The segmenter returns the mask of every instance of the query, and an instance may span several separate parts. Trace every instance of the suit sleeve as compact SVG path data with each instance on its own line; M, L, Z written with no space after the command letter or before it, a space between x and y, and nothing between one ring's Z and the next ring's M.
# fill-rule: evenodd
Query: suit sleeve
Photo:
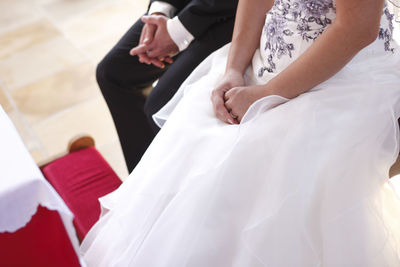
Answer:
M235 16L236 9L237 5L237 0L193 0L188 3L178 14L178 18L189 32L196 38L202 35L209 28L216 23L222 22Z
M178 10L182 10L185 6L185 3L188 1L182 0L150 0L149 7L150 7L153 2L160 1L167 3L173 6Z
M200 36L216 23L222 22L235 16L236 9L238 0L193 0L189 1L175 0L162 0L169 3L178 9L178 13L177 15L180 21L184 26L196 39ZM150 1L153 2L154 0Z

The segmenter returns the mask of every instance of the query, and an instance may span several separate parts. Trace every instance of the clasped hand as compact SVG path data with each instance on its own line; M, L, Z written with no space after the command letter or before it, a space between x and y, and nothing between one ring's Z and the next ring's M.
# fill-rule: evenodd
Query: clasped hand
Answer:
M249 86L245 86L243 76L242 74L227 72L217 86L212 92L211 99L216 117L225 122L231 124L239 124L247 110L254 102L267 94L264 86L259 85Z
M138 56L140 62L145 63L149 65L152 64L160 68L164 68L165 66L164 62L170 63L170 65L173 61L172 57L179 53L179 49L175 43L171 38L168 32L166 24L168 19L165 15L153 14L149 16L143 16L141 19L144 24L139 41L139 45L135 47L130 50L130 56Z

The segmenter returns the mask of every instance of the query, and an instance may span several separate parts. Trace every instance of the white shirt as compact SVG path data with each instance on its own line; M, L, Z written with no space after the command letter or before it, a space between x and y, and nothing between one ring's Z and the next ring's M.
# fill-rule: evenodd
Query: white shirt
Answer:
M185 50L194 39L194 37L185 27L179 20L178 16L174 16L177 10L176 8L168 3L160 1L156 1L151 4L148 14L152 14L158 12L165 14L169 18L167 22L167 30L171 38L179 48L179 52Z

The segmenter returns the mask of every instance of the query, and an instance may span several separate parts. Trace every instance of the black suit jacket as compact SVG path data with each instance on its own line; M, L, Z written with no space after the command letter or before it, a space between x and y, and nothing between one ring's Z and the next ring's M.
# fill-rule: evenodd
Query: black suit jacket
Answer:
M178 18L189 32L196 38L200 37L206 31L215 24L225 21L229 19L233 19L235 16L238 0L158 0L168 3L177 8ZM153 2L157 0L150 0L150 4Z

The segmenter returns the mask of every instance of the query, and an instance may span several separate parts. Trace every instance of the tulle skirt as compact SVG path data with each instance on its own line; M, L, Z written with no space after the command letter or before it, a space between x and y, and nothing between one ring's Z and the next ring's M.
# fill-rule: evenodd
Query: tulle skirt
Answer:
M82 252L88 266L182 267L311 267L315 266L334 267L369 267L400 266L400 201L388 180L388 172L399 152L399 128L397 120L400 115L400 58L398 54L387 53L383 55L366 50L328 81L293 99L272 95L259 100L252 105L239 125L224 124L214 116L210 96L212 90L224 72L229 44L212 55L202 63L183 85L174 99L154 117L162 128L137 167L118 190L102 198L103 216L91 230L82 244ZM269 74L259 80L251 66L246 73L247 83L265 83L275 74Z

